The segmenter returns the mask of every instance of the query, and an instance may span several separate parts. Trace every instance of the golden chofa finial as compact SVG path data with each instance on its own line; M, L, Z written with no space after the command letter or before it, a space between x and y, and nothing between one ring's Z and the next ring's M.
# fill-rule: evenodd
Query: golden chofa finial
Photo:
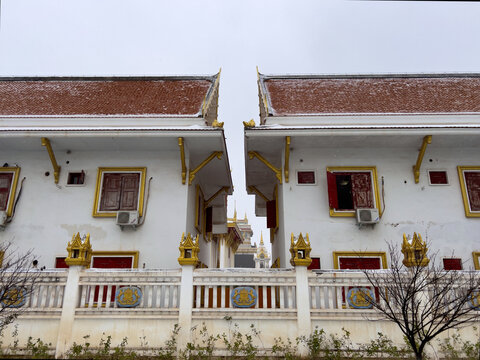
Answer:
M264 245L263 238L263 231L261 231L261 235L260 244L262 247Z
M212 127L223 128L224 124L224 122L218 122L218 121L216 118L212 123Z
M87 234L83 243L79 233L72 235L72 240L68 243L67 248L68 255L65 260L65 263L70 266L74 265L83 266L89 266L91 259L92 250L90 242L90 234Z
M243 124L245 128L255 127L256 125L254 120L252 118L251 120L247 122L245 121L243 121Z
M403 263L406 267L422 266L428 266L429 260L427 257L427 251L428 249L425 241L423 241L421 235L414 232L413 236L412 243L410 244L405 234L403 234L402 252L404 256Z
M298 239L295 243L295 238L292 232L291 235L291 246L290 248L291 258L290 262L292 266L308 266L311 264L312 260L310 256L311 249L310 244L308 233L306 235L306 240L303 236L301 232L299 236L298 235Z
M199 251L198 234L194 240L189 232L186 237L184 232L182 236L179 248L180 254L178 261L180 265L197 265L198 261L199 261L198 256Z

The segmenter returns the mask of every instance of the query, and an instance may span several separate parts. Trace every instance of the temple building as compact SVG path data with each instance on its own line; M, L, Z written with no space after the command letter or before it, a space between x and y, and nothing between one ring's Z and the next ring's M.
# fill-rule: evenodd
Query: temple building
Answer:
M263 234L261 234L260 242L255 255L255 268L269 268L270 257L267 249L264 243L263 238Z
M2 165L0 172L0 240L13 242L21 250L33 249L39 268L65 267L66 245L74 234L89 234L93 252L90 267L127 268L178 268L178 245L184 233L199 237L199 259L202 267L218 267L224 261L219 258L231 252L238 236L230 235L227 226L227 195L232 194L233 188L223 126L217 119L218 95L220 73L212 76L131 77L20 77L0 79L0 156Z
M437 262L446 269L479 268L480 244L477 236L480 228L480 74L315 75L295 76L269 76L258 73L260 120L257 126L254 121L245 122L246 191L255 197L255 215L266 217L272 245L272 260L281 267L289 267L289 251L291 234L308 233L312 249L312 269L333 269L388 268L388 242L401 246L403 234L419 233L438 256Z

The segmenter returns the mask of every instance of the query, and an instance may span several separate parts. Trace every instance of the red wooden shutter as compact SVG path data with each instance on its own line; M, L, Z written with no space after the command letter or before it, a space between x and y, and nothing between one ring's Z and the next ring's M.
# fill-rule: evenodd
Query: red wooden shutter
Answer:
M139 187L139 182L140 174L136 173L130 174L122 174L122 188L121 192L119 210L137 210L138 199Z
M55 268L66 268L70 267L66 264L65 260L65 257L57 257L55 260Z
M447 259L443 259L444 269L447 270L462 270L462 263L460 258L449 258Z
M361 257L356 258L354 257L340 257L339 261L340 269L380 269L381 265L380 258L368 257L361 258Z
M333 173L327 171L327 183L328 189L329 207L335 209L339 208L338 207L338 197L337 192L336 175Z
M374 208L373 194L372 187L371 172L351 172L352 186L352 191L354 206L354 208Z
M464 173L469 202L471 211L480 211L480 172L473 172L465 171Z
M119 210L122 184L122 178L121 174L115 173L103 173L103 183L101 200L100 205L100 211L114 211Z
M208 233L212 232L213 224L213 220L212 215L213 217L213 211L212 207L207 207L205 211L206 218L205 231L207 233Z
M108 257L94 256L93 261L92 268L113 268L117 269L122 268L132 268L133 262L133 258L130 256L116 256Z
M311 257L312 261L310 265L306 268L309 270L318 269L320 269L320 258L316 257Z
M276 228L277 224L276 217L276 200L266 201L267 221L267 228Z
M13 177L13 173L0 173L0 210L7 210L7 207L10 193L11 185Z

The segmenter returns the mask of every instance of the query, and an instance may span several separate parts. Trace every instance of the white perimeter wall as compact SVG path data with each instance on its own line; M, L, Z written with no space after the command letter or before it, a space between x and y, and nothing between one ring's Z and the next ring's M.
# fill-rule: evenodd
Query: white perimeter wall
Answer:
M438 259L452 256L459 257L468 262L464 268L473 267L472 258L472 251L480 251L480 218L465 218L464 209L457 169L457 165L473 165L480 166L480 152L478 148L442 148L431 145L427 149L421 169L420 182L415 185L412 170L418 155L418 150L414 148L389 148L375 149L353 148L313 148L303 149L297 146L290 153L290 182L279 186L280 226L276 242L272 246L273 260L287 251L290 246L290 234L309 233L313 256L320 257L322 269L333 269L333 251L387 251L386 241L393 241L401 247L403 233L411 235L415 232L420 233L424 239L430 242L432 252L438 252ZM381 176L385 180L385 211L379 223L374 228L370 227L359 229L354 218L329 217L326 171L326 166L377 166L379 192L381 193ZM450 186L432 186L428 184L427 169L447 170ZM296 185L296 170L316 170L317 185ZM287 255L285 262L289 267Z
M58 164L62 167L58 187L54 182L52 166L45 148L38 151L11 152L2 152L1 157L2 163L17 164L21 167L20 179L26 177L14 219L0 235L0 241L11 241L22 250L33 249L40 267L54 268L56 256L66 256L66 247L73 234L78 232L82 235L90 232L93 251L139 251L139 269L145 264L146 268L178 268L178 247L181 235L186 231L195 232L194 223L195 201L195 184L182 186L180 156L178 151L132 151L128 152L114 151L74 151L70 154L63 152L55 152ZM135 230L127 229L123 231L115 223L115 218L96 218L92 216L98 167L143 167L147 167L146 183L152 177L148 207L144 225ZM86 186L66 187L68 171L86 171ZM43 174L47 171L51 172L48 178Z

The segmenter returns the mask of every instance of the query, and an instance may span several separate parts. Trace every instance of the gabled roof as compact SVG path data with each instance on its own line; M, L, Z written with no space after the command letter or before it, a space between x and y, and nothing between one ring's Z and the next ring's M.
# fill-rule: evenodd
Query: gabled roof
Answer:
M316 75L294 76L266 76L259 73L259 88L260 106L263 124L265 116L311 115L320 114L333 114L384 113L398 114L441 113L465 113L480 112L480 74L442 74L428 75L424 74L416 75L412 74L402 75Z
M212 76L130 77L22 77L0 78L0 116L100 116L104 115L129 116L154 115L163 116L187 116L206 117L208 106L213 103L211 118L216 118L219 74Z

